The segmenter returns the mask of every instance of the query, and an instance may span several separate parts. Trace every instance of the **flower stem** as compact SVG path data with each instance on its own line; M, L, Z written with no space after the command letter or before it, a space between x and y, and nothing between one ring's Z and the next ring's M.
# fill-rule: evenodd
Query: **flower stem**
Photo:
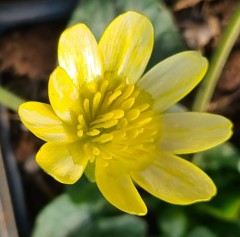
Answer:
M200 111L198 112L206 111L209 103L211 99L218 80L220 76L227 59L231 51L231 50L235 43L240 32L240 5L238 5L227 27L224 32L217 48L214 53L210 62L209 69L204 79L199 88L195 99L193 105L193 111Z
M25 101L23 99L8 91L2 87L0 85L0 103L5 106L17 112L19 105Z

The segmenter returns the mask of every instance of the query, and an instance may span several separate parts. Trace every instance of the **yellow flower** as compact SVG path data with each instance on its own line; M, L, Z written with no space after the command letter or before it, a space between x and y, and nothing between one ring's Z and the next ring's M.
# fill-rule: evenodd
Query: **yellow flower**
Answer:
M142 215L146 214L147 209L134 184L134 182L153 195L165 201L176 204L189 204L200 201L208 200L217 193L215 186L211 179L201 170L193 164L175 155L201 151L212 147L227 140L231 134L231 122L223 117L206 113L187 112L181 113L162 113L182 98L198 84L206 72L208 64L206 59L197 52L189 51L177 54L158 64L142 76L150 57L153 46L154 37L152 25L146 17L136 12L128 12L119 16L109 25L98 44L90 30L83 24L77 24L64 31L60 38L58 52L59 65L50 76L49 85L49 94L50 104L35 102L28 102L21 105L19 109L19 115L24 125L40 138L46 141L37 154L36 159L41 168L60 182L67 184L75 183L85 173L90 180L95 180L98 187L104 196L111 204L124 211L133 214Z

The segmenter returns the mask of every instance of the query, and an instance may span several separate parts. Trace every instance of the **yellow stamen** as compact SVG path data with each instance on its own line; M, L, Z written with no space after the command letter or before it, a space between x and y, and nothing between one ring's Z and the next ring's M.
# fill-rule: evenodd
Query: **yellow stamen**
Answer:
M122 103L121 107L123 110L127 110L131 108L133 105L135 101L135 98L130 98L126 100Z
M83 130L78 130L77 134L79 136L77 137L82 137L83 135Z
M94 95L92 107L92 117L96 116L95 115L101 100L101 94L102 93L98 92Z
M93 154L97 156L100 154L100 151L95 145L92 150Z
M100 87L100 93L102 96L103 98L105 95L105 93L107 88L109 84L109 81L105 80L104 80Z
M86 132L86 135L91 136L95 136L101 133L100 132L98 129L94 129L88 132Z
M133 109L127 112L129 113L126 114L126 118L128 121L132 121L138 118L140 114L140 111L137 109Z
M94 142L105 143L111 141L113 138L113 134L104 134L100 136L91 140Z
M122 91L118 90L116 91L111 95L110 96L106 104L108 106L110 106L113 102L114 101L122 94Z
M83 104L85 112L87 113L85 114L89 114L90 112L90 108L89 99L84 99L84 104Z
M109 120L103 123L101 123L97 124L92 127L93 129L102 128L110 128L114 126L118 123L118 120L112 119L113 120Z

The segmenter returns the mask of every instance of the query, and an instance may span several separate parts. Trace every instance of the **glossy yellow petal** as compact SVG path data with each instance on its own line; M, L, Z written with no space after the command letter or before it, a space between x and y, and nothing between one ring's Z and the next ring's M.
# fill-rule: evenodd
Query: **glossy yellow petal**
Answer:
M112 21L104 33L100 41L99 46L103 56L104 60L105 71L112 74L114 78L115 77L121 77L126 78L129 83L135 83L140 77L144 71L151 55L153 44L154 37L153 34L153 28L151 22L144 16L138 13L134 12L128 12L121 15Z
M90 82L102 75L102 62L101 57L98 50L98 46L96 41L93 35L86 25L82 24L77 24L65 30L62 34L59 41L58 51L58 55L59 65L64 68L70 77L76 85L80 85L86 82Z
M57 117L49 104L46 104L38 102L27 102L20 105L18 112L21 120L26 127L33 133L38 137L46 141L63 142L70 142L74 141L78 138L76 129L66 124Z
M149 166L144 170L140 172L131 173L133 178L140 186L153 195L167 202L184 205L193 203L201 201L206 201L212 198L216 193L216 187L212 181L203 171L193 164L181 158L170 155L163 155L154 161L154 163Z
M50 175L55 179L60 182L66 184L72 184L76 182L81 176L83 173L86 166L86 164L87 160L81 158L81 154L77 155L79 156L78 158L79 162L77 163L74 162L74 159L67 146L63 144L59 143L53 143L49 142L49 143L44 144L39 151L36 156L36 160L39 165L44 171ZM75 159L76 161L76 156Z
M208 149L221 143L227 140L231 136L232 132L231 128L232 126L231 122L227 119L221 116L207 113L187 112L183 113L175 113L163 114L160 118L159 122L161 125L160 132L161 136L160 143L160 150L177 154L181 154L197 152L203 150Z
M121 169L119 165L115 164L112 162L107 165L98 159L96 163L96 182L99 188L103 195L111 204L115 206L121 210L131 214L142 215L146 215L147 209L145 205L133 183L129 175L125 173L125 171Z
M60 67L57 67L51 75L50 78L48 88L49 99L54 111L60 119L67 123L76 125L78 116L81 112L81 107L80 102L79 93L76 87L68 75L65 70Z
M165 110L181 99L191 91L201 80L205 74L208 66L207 60L199 53L195 51L185 51L187 52L180 53L168 58L154 67L142 77L138 84L139 87L145 90L150 93L155 100L154 104L154 108L160 112Z

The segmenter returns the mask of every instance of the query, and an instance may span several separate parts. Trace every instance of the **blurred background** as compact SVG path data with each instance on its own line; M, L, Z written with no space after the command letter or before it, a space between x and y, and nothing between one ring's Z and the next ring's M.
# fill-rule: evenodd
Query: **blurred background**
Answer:
M211 150L194 155L192 161L204 170L214 181L218 189L218 194L212 201L188 206L180 206L169 204L155 198L141 190L139 190L149 209L148 214L143 217L130 216L119 211L106 202L95 185L82 178L77 184L65 186L57 182L43 172L35 163L35 157L36 153L43 142L32 134L20 123L17 113L1 105L0 112L0 147L8 180L18 231L20 237L91 237L95 236L128 237L236 237L240 236L240 120L240 40L238 39L233 48L216 87L212 101L207 108L209 112L224 115L234 122L234 135L230 141ZM135 10L144 14L150 19L153 24L155 32L155 45L149 68L170 55L188 49L200 50L209 60L218 46L221 37L240 1L236 0L103 0L0 0L0 85L26 100L48 102L47 87L49 76L57 64L57 50L58 38L65 28L78 22L82 22L88 25L98 40L105 28L115 16L128 10ZM190 109L196 91L194 91L180 103ZM0 233L5 237L16 237L5 234L4 225L0 226Z

